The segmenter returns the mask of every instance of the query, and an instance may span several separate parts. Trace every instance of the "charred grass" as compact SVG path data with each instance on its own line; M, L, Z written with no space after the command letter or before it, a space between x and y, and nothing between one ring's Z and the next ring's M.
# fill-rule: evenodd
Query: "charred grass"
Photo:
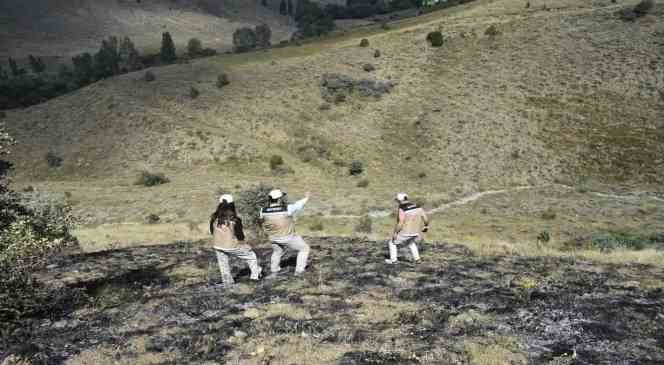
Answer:
M83 290L87 299L49 316L37 315L19 322L11 336L1 339L8 352L39 363L87 363L181 363L202 362L255 364L269 362L344 364L493 363L544 363L576 353L576 363L621 362L656 363L664 360L661 344L664 304L663 273L660 268L639 264L605 265L556 257L477 256L465 247L446 244L425 244L422 264L411 264L403 251L401 264L391 266L383 264L386 248L380 243L357 238L309 238L313 253L305 278L293 278L294 257L285 260L287 274L255 284L249 282L247 269L234 262L237 285L228 289L208 284L205 273L214 254L201 244L184 243L68 256L54 263L41 279L50 285ZM263 265L269 260L269 249L256 250Z

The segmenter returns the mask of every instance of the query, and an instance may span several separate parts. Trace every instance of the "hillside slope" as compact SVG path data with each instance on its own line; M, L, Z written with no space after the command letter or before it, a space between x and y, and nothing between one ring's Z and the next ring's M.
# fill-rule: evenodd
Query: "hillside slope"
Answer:
M99 0L5 0L0 3L0 52L0 59L5 57L26 58L29 54L41 56L68 57L86 51L96 51L101 40L109 36L130 36L140 49L152 51L159 48L162 32L169 31L182 51L188 39L195 37L201 39L205 46L223 50L232 48L232 33L236 28L246 25L254 25L264 22L272 27L274 42L289 38L294 29L285 18L259 5L258 1L225 0L221 1L203 0L115 0L111 1Z
M153 70L157 81L145 83L140 72L103 81L44 104L8 114L7 123L19 141L14 154L21 182L39 185L39 180L58 190L73 192L82 205L108 204L109 219L119 221L141 217L147 204L167 213L186 208L179 218L202 219L190 212L207 210L217 187L232 190L265 180L298 191L313 189L328 206L358 211L388 201L390 194L405 187L414 194L437 200L449 194L462 194L510 186L590 183L615 189L661 192L664 181L664 112L663 84L664 61L664 16L660 2L649 16L627 23L614 14L624 6L605 1L562 1L532 2L528 10L517 0L475 2L423 18L427 20L370 36L370 48L358 48L359 38L349 37L249 55L222 56ZM345 102L327 106L321 96L320 78L327 73L338 73L359 79L392 80L397 86L379 99L351 95ZM164 171L173 182L151 190L132 186L135 175L142 169ZM362 176L371 182L367 189L356 188L357 180L348 176L348 163L353 160L361 160L367 169ZM425 39L428 31L441 29L447 40L442 48L430 48ZM287 173L271 171L268 162L271 155L283 155ZM49 151L63 158L63 167L49 169L45 157ZM223 72L228 72L232 84L220 89L215 86L216 76ZM484 32L492 24L500 33L492 38ZM197 99L188 97L192 85L201 92ZM373 73L362 70L366 62L375 65Z

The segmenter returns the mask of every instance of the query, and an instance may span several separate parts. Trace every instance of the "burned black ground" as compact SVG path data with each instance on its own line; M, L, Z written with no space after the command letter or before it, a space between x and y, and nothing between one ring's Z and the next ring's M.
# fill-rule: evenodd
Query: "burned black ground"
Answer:
M58 260L38 276L46 284L85 292L85 300L63 302L61 310L24 320L9 338L2 338L0 355L16 354L40 364L60 364L92 349L113 347L115 359L130 363L142 355L136 348L127 345L137 338L145 338L144 353L167 354L162 363L228 362L230 353L249 363L264 363L271 360L269 348L264 355L245 353L238 338L272 338L285 345L289 337L305 337L319 345L341 346L335 362L345 364L479 363L473 348L497 349L534 364L566 359L575 364L664 364L664 272L659 268L642 265L602 265L568 258L532 257L479 257L460 246L445 244L424 244L423 263L415 265L404 257L402 263L390 266L383 263L385 247L380 243L358 239L311 238L312 258L305 278L292 277L294 258L287 259L288 274L255 284L249 282L247 270L234 263L240 290L217 287L213 253L202 244L184 243L67 256ZM305 317L285 313L245 316L249 311L282 304L309 314ZM269 249L261 247L257 251L264 266L269 260ZM388 311L381 303L396 303L409 309ZM179 273L184 267L192 270L189 276Z

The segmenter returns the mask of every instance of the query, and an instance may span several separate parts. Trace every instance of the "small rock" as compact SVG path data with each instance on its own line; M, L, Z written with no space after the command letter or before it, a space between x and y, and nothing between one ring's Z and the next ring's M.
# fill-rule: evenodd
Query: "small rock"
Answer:
M239 330L235 330L233 336L239 338L243 338L247 337L247 333L244 332Z

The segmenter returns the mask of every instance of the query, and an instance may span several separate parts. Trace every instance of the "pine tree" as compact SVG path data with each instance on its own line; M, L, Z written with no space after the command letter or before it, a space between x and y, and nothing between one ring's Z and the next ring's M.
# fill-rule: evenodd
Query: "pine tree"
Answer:
M22 75L25 74L25 70L19 67L17 63L13 58L9 57L8 60L9 67L11 72L12 76L17 77Z
M93 62L93 58L91 54L87 52L76 56L72 57L73 71L73 75L76 81L79 86L83 86L88 84L94 81L94 75L95 71Z
M160 56L161 61L165 63L172 63L177 60L176 51L174 43L169 32L165 32L162 36L162 42Z
M289 16L293 16L295 12L295 11L292 0L288 0L287 5L288 10L287 12Z
M126 72L130 72L135 71L140 69L141 67L140 55L136 49L134 44L129 37L125 37L121 43L118 53L119 53L119 57L120 67L122 71Z
M287 4L286 0L281 0L280 5L280 9L279 11L281 15L288 15Z
M2 65L0 65L0 80L6 80L8 79L8 75L7 74L2 67Z
M118 41L116 37L113 36L108 38L108 40L103 40L99 51L94 55L94 67L97 78L105 78L120 74L120 60L118 50Z
M41 58L33 56L34 55L29 55L29 63L32 70L35 74L38 74L44 72L46 67Z

